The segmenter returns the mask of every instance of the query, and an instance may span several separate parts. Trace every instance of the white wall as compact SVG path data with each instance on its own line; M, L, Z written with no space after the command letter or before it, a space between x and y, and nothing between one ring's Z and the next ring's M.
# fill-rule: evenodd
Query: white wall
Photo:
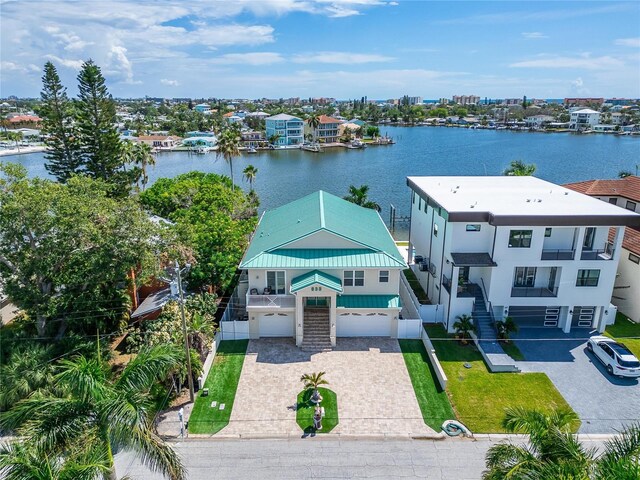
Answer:
M618 276L615 282L616 286L626 288L615 288L613 291L612 303L617 306L619 311L633 320L640 323L640 265L629 260L630 251L626 249L621 249L622 253L618 268Z

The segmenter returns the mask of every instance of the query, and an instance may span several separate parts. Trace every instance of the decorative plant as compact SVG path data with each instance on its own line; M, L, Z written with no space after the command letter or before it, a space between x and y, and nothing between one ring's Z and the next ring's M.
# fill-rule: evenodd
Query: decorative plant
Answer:
M464 314L456 317L457 321L453 325L456 332L460 337L463 344L467 344L467 335L471 332L475 332L475 327L471 316Z
M508 316L503 320L496 321L495 324L498 335L498 338L508 343L510 335L518 332L518 327L512 317Z
M313 394L311 398L311 402L318 403L320 399L318 388L321 385L327 385L329 382L323 378L326 372L322 371L322 372L307 374L303 374L300 379L304 384L304 389L313 389Z

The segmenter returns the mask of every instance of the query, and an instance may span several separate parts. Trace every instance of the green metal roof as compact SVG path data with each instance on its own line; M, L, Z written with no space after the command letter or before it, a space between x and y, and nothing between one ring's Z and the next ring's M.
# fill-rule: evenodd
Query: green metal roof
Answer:
M339 293L343 292L341 280L318 270L315 270L299 276L292 279L291 284L291 293L294 293L300 290L317 284L326 287Z
M242 268L298 268L302 269L329 268L347 268L351 267L372 268L405 268L404 264L399 263L397 259L385 253L373 251L369 249L278 249L272 252L264 252L242 264Z
M405 263L381 218L375 210L364 208L322 191L318 191L275 209L265 212L261 218L240 267L246 269L253 259L266 252L271 253L297 240L319 231L326 231L351 241L375 253L382 253L395 260L398 266L404 266ZM266 265L262 268L267 268L272 265Z
M340 308L368 309L383 308L401 308L401 302L398 295L339 295L337 298L337 307Z

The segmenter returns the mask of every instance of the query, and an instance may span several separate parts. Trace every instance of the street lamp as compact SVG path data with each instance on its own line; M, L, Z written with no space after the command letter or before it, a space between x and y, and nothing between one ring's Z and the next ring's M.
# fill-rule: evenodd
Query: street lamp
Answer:
M186 359L188 374L188 381L190 397L190 401L194 403L194 389L189 344L186 325L186 321L184 307L184 299L182 281L181 277L182 271L177 260L175 264L177 274L179 295L180 299L180 307L181 313L183 334L185 347ZM187 263L184 269L185 273L189 271L191 265Z

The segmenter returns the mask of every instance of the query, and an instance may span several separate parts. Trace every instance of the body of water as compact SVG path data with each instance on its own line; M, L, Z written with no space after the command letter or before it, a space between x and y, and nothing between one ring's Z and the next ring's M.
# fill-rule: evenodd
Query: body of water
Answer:
M615 178L620 170L634 171L640 160L640 138L627 136L601 135L551 134L435 127L382 127L381 131L397 140L397 144L388 146L371 146L363 150L331 149L319 154L297 150L264 151L253 155L244 154L234 160L234 179L247 190L248 186L242 179L242 169L251 163L259 169L254 186L260 197L262 209L271 209L320 189L341 196L346 195L349 185L370 185L370 198L383 206L382 217L388 220L390 203L396 206L398 215L407 215L409 210L409 193L405 177L412 175L500 175L512 160L518 159L537 165L536 177L560 184L596 178ZM229 167L222 159L217 160L214 152L204 155L194 155L187 152L165 152L158 154L156 166L149 171L150 183L161 177L172 177L193 170L229 175ZM32 176L46 177L43 152L4 158L2 160L22 163Z

